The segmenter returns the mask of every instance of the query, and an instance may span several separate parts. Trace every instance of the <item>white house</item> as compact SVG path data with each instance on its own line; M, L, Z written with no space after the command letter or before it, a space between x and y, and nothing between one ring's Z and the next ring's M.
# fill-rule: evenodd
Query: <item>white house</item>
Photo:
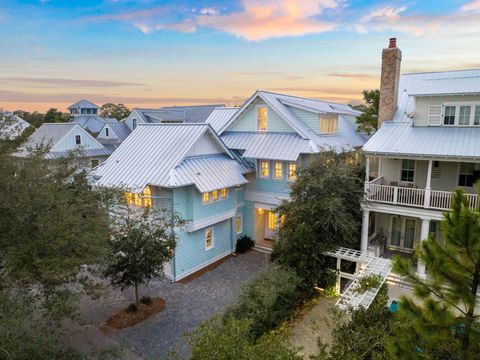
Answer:
M442 218L442 213L450 208L453 190L460 187L467 193L471 207L477 206L479 199L476 193L475 181L480 178L480 70L468 70L406 74L400 75L401 52L396 45L396 39L391 39L388 48L383 50L379 120L379 129L363 147L367 160L367 174L365 184L366 195L363 210L361 249L389 255L395 253L411 254L416 244L433 234L440 243L439 222ZM426 276L425 266L420 263L416 265L418 275Z

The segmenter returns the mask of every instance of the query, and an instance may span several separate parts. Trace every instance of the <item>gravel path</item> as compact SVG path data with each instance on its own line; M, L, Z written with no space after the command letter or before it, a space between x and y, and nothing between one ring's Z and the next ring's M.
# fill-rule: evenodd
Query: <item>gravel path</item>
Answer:
M123 292L110 290L100 300L83 299L80 308L81 318L91 324L73 339L76 346L84 349L108 347L117 344L125 348L124 358L129 359L141 358L152 359L165 359L171 351L177 351L182 357L188 357L190 351L184 340L184 334L193 330L202 322L223 309L232 301L242 285L269 262L268 255L255 251L251 251L245 254L230 258L216 268L185 284L177 283L172 283L166 279L153 280L147 289L141 288L139 294L154 297L162 297L166 302L166 309L162 312L133 327L115 331L107 336L98 331L98 325L133 301L134 297L133 291L129 289Z

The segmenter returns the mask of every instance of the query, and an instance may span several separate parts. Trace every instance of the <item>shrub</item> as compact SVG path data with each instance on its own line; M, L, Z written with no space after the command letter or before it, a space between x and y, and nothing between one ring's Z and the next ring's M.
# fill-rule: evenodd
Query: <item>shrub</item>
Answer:
M132 303L128 305L126 309L128 313L133 313L138 311L138 306L134 303Z
M304 359L298 355L295 349L290 348L280 339L272 335L264 336L257 341L252 340L249 336L252 320L248 319L237 320L231 317L224 321L216 317L201 325L193 332L187 335L188 341L192 350L191 360L204 360L202 359L217 360L231 359L240 360L300 360Z
M254 245L254 241L249 237L245 235L244 235L238 239L236 245L236 252L239 253L244 253L248 250L252 248Z
M150 305L152 304L152 300L151 297L147 296L142 296L140 300L140 304L141 303L145 305Z
M276 327L289 318L294 311L298 303L300 297L300 293L298 289L301 281L300 277L296 275L294 271L289 268L273 265L262 271L243 287L237 303L230 307L225 314L225 319L232 317L239 320L246 319L250 319L252 322L250 326L250 334L252 338L257 339L266 332Z

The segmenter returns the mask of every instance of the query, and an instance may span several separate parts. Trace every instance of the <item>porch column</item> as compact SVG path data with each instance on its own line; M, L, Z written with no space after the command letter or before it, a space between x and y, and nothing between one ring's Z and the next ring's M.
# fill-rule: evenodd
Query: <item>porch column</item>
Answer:
M369 217L369 212L371 212L367 209L363 209L362 218L362 222L361 243L361 251L363 252L367 252L368 246L368 237Z
M429 159L428 164L428 169L426 183L425 193L424 206L425 208L429 208L430 207L431 189L431 183L432 169L432 165L433 161Z
M431 219L421 219L422 221L421 227L420 242L421 242L427 239L429 234L430 220ZM426 276L425 264L418 260L417 265L417 275L422 278L425 278Z

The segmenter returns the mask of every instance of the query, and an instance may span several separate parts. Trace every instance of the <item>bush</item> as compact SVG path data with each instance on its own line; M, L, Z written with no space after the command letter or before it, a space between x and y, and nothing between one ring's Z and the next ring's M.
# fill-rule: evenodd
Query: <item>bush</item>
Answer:
M236 252L239 253L244 253L248 250L252 248L254 245L254 241L249 237L245 235L244 235L238 239L236 245Z
M142 296L140 300L140 304L141 303L145 305L150 305L152 304L152 300L151 297L147 296Z
M253 321L249 319L244 319L240 320L232 318L222 321L215 317L201 325L193 332L187 335L188 341L192 350L191 360L202 360L206 359L213 360L235 359L236 360L299 360L304 359L298 355L295 349L290 348L280 339L271 335L261 337L258 341L253 341L249 336L249 332Z
M138 311L138 306L134 303L132 303L128 305L126 309L127 312L133 313Z
M250 334L252 338L257 339L267 331L275 328L290 317L296 308L300 297L300 293L298 289L301 281L300 277L296 275L294 271L288 268L274 265L262 271L243 287L237 303L228 309L225 314L224 319L227 319L231 317L239 320L248 319L252 321L250 328Z

